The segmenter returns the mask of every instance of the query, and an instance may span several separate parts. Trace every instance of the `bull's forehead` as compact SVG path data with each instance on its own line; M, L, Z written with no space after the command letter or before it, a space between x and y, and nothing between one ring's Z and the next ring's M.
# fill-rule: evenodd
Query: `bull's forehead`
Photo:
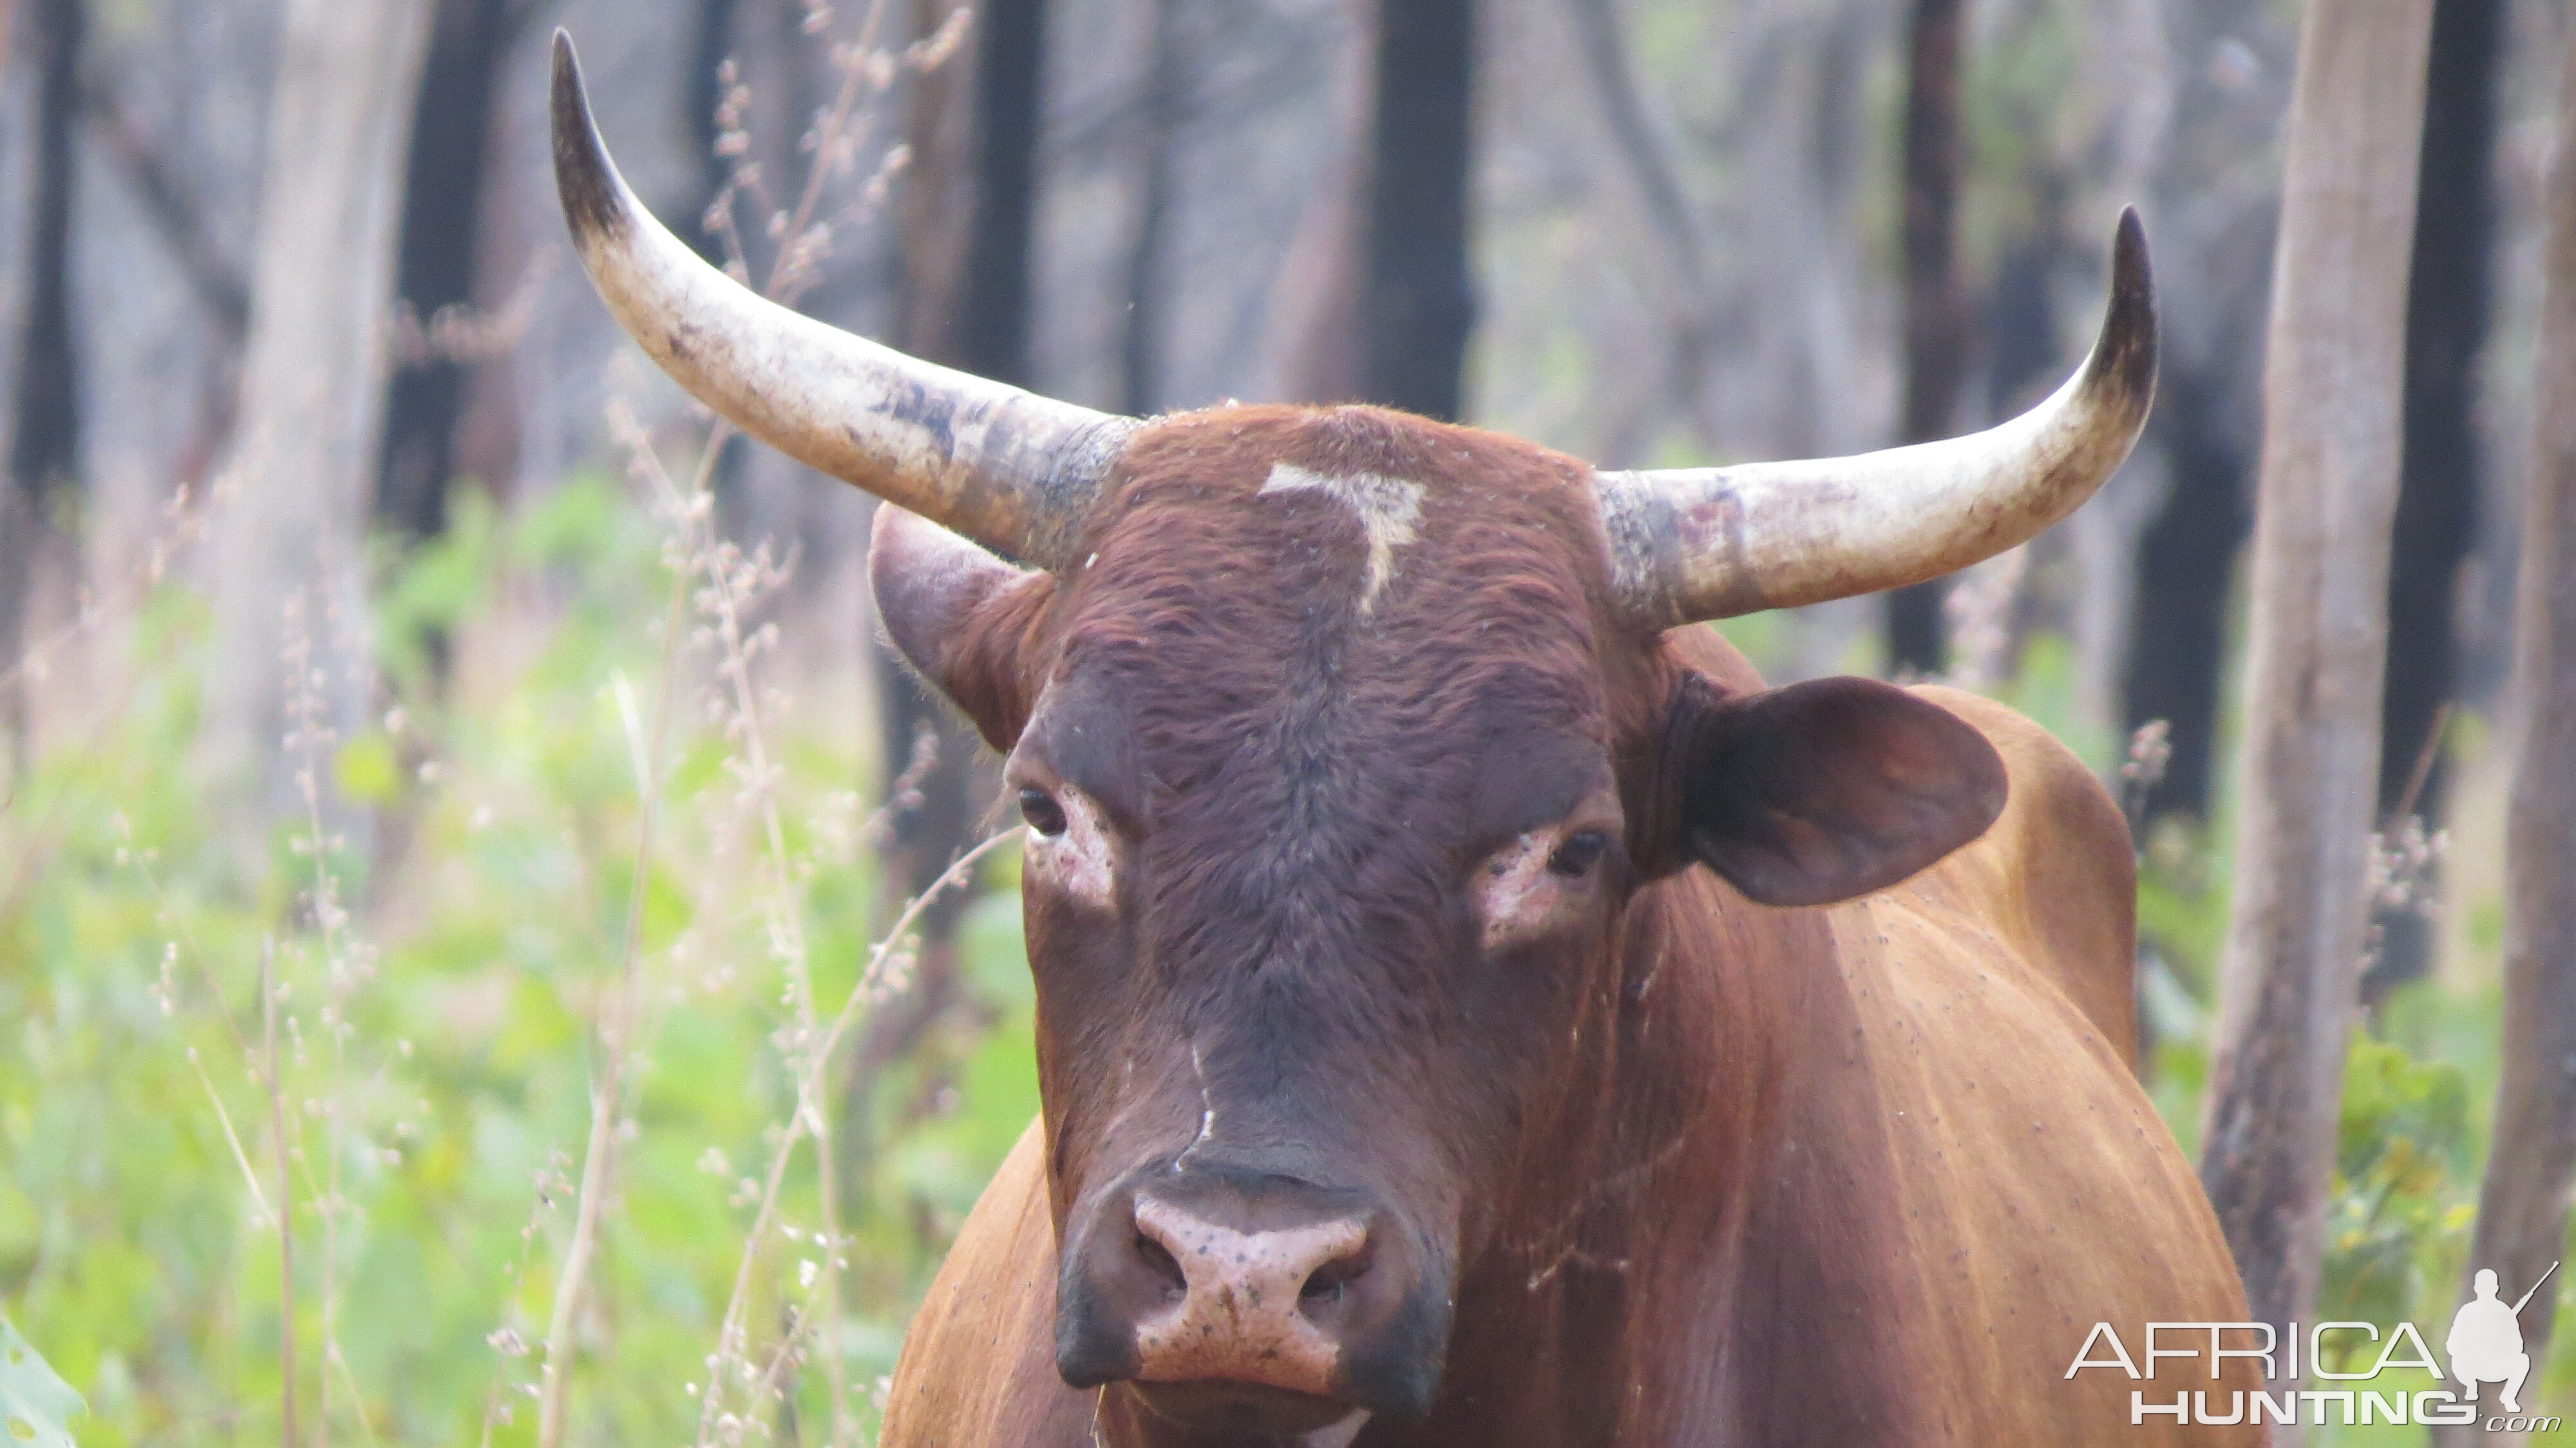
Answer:
M1365 827L1370 812L1452 802L1465 829L1493 811L1476 806L1480 779L1498 757L1579 766L1607 740L1598 636L1603 566L1584 467L1522 441L1371 408L1235 409L1166 420L1137 438L1113 507L1067 599L1053 701L1036 723L1046 743L1094 756L1103 789L1121 794L1151 782L1171 798L1217 789L1236 811L1278 812L1277 828Z
M1159 685L1186 693L1239 686L1228 663L1291 671L1278 679L1348 692L1382 680L1419 692L1463 669L1467 686L1498 672L1541 694L1582 689L1590 677L1604 566L1587 467L1520 440L1365 407L1227 409L1164 420L1132 444L1094 550L1074 582L1064 660L1077 668L1101 653L1121 654L1131 686ZM1189 655L1197 670L1175 668L1166 650ZM1221 640L1223 658L1204 653Z

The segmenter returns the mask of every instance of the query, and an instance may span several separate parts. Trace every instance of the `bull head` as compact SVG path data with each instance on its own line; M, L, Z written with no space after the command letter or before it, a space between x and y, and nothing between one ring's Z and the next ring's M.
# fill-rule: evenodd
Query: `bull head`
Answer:
M1143 422L1091 412L923 363L771 305L700 260L639 206L601 147L568 43L556 40L553 117L559 190L583 263L623 327L688 390L754 435L881 498L870 576L893 642L999 749L1031 832L1024 874L1052 1199L1060 1249L1056 1365L1073 1386L1116 1384L1161 1417L1281 1433L1433 1410L1460 1307L1490 1282L1545 1279L1509 1263L1576 1216L1543 1194L1583 1168L1568 1144L1620 1112L1614 1044L1654 986L1652 892L1688 887L1781 907L1823 904L1894 884L1982 832L2001 809L2006 776L1983 735L1915 694L1856 678L1764 690L1744 667L1693 657L1676 624L1877 591L1942 575L2019 544L2079 506L2126 457L2152 396L2154 323L2140 223L2122 215L2104 330L2079 374L2033 411L1976 436L1841 459L1607 474L1514 439L1371 408L1228 408Z

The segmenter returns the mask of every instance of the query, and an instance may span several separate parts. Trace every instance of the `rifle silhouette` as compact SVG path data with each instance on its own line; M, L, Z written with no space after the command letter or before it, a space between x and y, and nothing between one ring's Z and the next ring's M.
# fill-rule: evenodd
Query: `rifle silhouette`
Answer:
M2560 1263L2554 1260L2540 1279L2512 1307L2513 1312L2517 1317L2523 1308L2556 1271Z

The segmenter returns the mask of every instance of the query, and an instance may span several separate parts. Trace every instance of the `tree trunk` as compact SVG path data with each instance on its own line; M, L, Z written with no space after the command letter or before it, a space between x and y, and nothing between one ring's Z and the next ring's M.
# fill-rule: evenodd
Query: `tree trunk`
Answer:
M2149 208L2160 271L2191 280L2160 295L2160 391L2144 442L2149 470L2161 461L2164 486L2134 546L2136 590L2120 654L2124 733L2156 720L2166 721L2173 752L2165 778L2143 799L2145 817L2210 814L2222 674L2228 675L2229 618L2239 554L2251 528L2254 459L2260 444L2260 369L2280 192L2279 156L2287 86L2243 83L2248 75L2288 76L2295 62L2295 9L2251 11L2238 0L2173 0L2151 8L2155 17L2138 43L2164 55L2172 91L2161 106Z
M1462 416L1464 360L1475 311L1468 248L1475 0L1383 0L1378 4L1371 172L1368 193L1367 266L1362 313L1365 394L1369 400L1447 421Z
M1962 0L1913 0L1909 33L1903 162L1904 351L1905 369L1901 442L1914 443L1950 436L1965 375L1969 319L1955 267L1957 201L1962 163L1959 100ZM1894 591L1886 596L1888 667L1892 676L1941 674L1948 663L1941 610L1947 587L1939 579Z
M1656 112L1639 77L1617 0L1573 0L1570 9L1583 67L1599 105L1602 119L1654 246L1661 292L1658 305L1669 319L1669 359L1664 368L1672 395L1702 446L1722 451L1723 433L1711 407L1711 371L1720 351L1716 245L1683 180L1685 170L1672 141L1669 123ZM1610 447L1593 454L1597 466L1624 467L1637 463L1637 445L1620 445L1620 436L1639 437L1653 417L1650 397L1635 398L1634 422L1609 432Z
M510 29L511 0L436 0L432 37L414 114L404 185L396 294L426 328L443 310L475 304L498 64ZM388 393L374 507L378 526L411 541L427 540L443 533L469 361L434 354L404 359Z
M2403 462L2391 561L2388 656L2378 808L2384 819L2400 808L2440 708L2454 696L2458 661L2454 603L2458 574L2475 538L2480 472L2475 414L2478 358L2485 338L2492 227L2490 172L2502 7L2499 0L2435 0L2408 305ZM2429 970L2433 935L2428 918L2410 910L2385 919L2382 945L2362 986L2371 1002ZM2443 819L2448 772L2437 748L2411 807L2431 832Z
M39 0L30 13L38 83L36 154L28 220L24 309L21 315L7 476L0 479L0 671L15 665L24 651L33 569L40 541L50 535L53 504L60 494L77 486L80 459L78 361L74 346L69 244L77 161L73 153L84 29L81 0ZM24 681L0 687L0 765L31 755Z
M1289 402L1350 402L1365 394L1362 298L1366 272L1367 134L1371 122L1366 83L1351 85L1352 104L1337 108L1325 144L1333 149L1292 236L1270 295L1271 400Z
M2245 750L2236 845L2237 885L2229 931L2201 1171L2258 1317L2284 1330L2313 1306L2365 912L2366 841L2373 822L2387 625L2388 547L2399 470L2405 298L2432 0L2387 0L2368 7L2312 5L2304 13L2293 86L2263 398L2265 429L2256 523Z
M426 48L430 0L290 0L285 12L267 130L269 140L236 454L241 490L217 520L215 649L208 691L209 749L221 777L251 783L272 807L293 802L292 770L281 750L289 698L321 692L328 726L345 736L368 702L360 551L386 382L403 150ZM289 681L281 661L286 608L302 597L318 679Z
M2160 378L2152 435L2164 451L2170 482L2168 497L2139 537L2136 553L2138 592L2124 668L2125 733L2157 720L2166 721L2172 751L2163 777L2146 791L2141 811L2145 819L2176 812L2207 817L2216 769L2217 726L2236 557L2251 527L2246 446L2225 415L2224 360L2211 369L2167 363Z
M1046 0L989 0L977 10L975 22L975 197L962 289L952 302L957 321L951 365L998 381L1025 386L1031 383L1028 348L1032 250L1036 214L1038 145L1044 115L1043 90Z
M2521 717L2507 826L2506 954L2502 1078L2469 1267L2494 1269L2506 1300L2520 1296L2565 1249L2571 1182L2576 1180L2576 895L2568 887L2576 875L2576 48L2570 48L2560 79L2554 158L2546 189L2544 287L2532 412L2533 426L2515 622L2515 692ZM2519 1320L2533 1369L2522 1399L2527 1409L2538 1391L2566 1269L2533 1298ZM2499 1441L2494 1435L2463 1432L2455 1442Z
M1162 406L1167 318L1167 269L1175 140L1186 95L1187 69L1179 32L1182 0L1153 0L1149 45L1142 76L1133 143L1132 213L1124 272L1125 306L1120 336L1120 410L1131 416L1150 416Z

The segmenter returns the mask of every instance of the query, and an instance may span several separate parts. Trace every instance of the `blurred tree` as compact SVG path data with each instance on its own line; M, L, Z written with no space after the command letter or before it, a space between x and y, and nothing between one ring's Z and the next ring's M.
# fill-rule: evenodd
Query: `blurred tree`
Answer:
M1968 362L1970 315L1956 269L1957 209L1963 153L1959 109L1963 0L1915 0L1911 7L1903 140L1904 382L1900 440L1909 443L1940 439L1952 433ZM1938 676L1948 664L1942 622L1943 581L1935 580L1894 591L1885 597L1888 667L1893 675Z
M396 292L399 301L422 325L424 338L442 313L475 305L483 256L482 235L499 67L509 42L536 7L530 0L434 0L435 12L405 168ZM416 354L400 358L389 389L373 507L376 526L412 541L442 534L470 360L429 340Z
M2178 0L2160 9L2163 46L2171 55L2172 86L2152 181L2150 219L2161 273L2193 280L2160 293L2160 379L2145 444L2166 477L2164 495L2135 541L2135 589L2120 666L2124 732L2165 720L2172 752L2166 775L2145 793L2143 816L2205 816L2211 808L2221 689L2237 559L2252 525L2251 476L2259 435L2263 335L2280 200L2279 139L2292 45L2279 14L2231 0Z
M1361 307L1366 262L1363 220L1367 204L1367 99L1360 93L1333 119L1329 156L1314 199L1305 209L1267 299L1275 375L1270 395L1279 401L1344 402L1364 395Z
M2576 979L2576 771L2576 47L2569 47L2558 82L2554 154L2545 188L2543 285L2514 637L2514 686L2521 735L2513 758L2508 821L2502 1078L2468 1266L2494 1269L2510 1300L2566 1253L2571 1182L2576 1176ZM2524 1347L2536 1369L2546 1363L2561 1286L2537 1293L2521 1318ZM2493 1439L2473 1429L2440 1438L2448 1448Z
M2210 804L2233 567L2253 519L2246 495L2251 443L2229 420L2234 395L2225 390L2225 376L2187 364L2166 366L2160 379L2153 433L2161 444L2170 478L2167 500L2140 536L2137 551L2137 589L2125 672L2126 728L2132 732L2155 719L2167 721L2173 751L2164 777L2147 790L2143 815L2206 814Z
M2365 919L2365 880L2375 801L2387 625L2388 550L2400 462L2406 280L2432 0L2392 0L2363 9L2316 5L2304 11L2294 81L2264 388L2264 444L2255 541L2244 757L2235 850L2236 872L2204 1129L2202 1174L2258 1318L2284 1328L2313 1308Z
M248 334L250 311L249 284L240 266L217 239L205 185L153 143L129 111L126 98L136 83L133 77L114 75L104 62L83 66L81 103L88 134L126 183L212 325L215 360L204 372L193 430L176 467L178 480L191 484L202 482L229 438L239 402L237 364Z
M216 524L215 644L207 691L209 755L220 778L251 782L271 806L293 801L292 777L280 750L289 699L313 689L324 695L324 723L346 738L369 704L360 541L373 482L388 360L403 149L414 107L431 14L430 0L289 0L282 22L278 74L272 90L253 298L236 452L243 465L239 493ZM303 599L314 677L290 680L282 655L289 603ZM258 838L263 814L256 809L236 816L247 838Z
M70 238L77 167L73 152L85 23L81 0L37 0L30 14L37 82L35 164L27 216L24 301L20 315L7 477L0 479L0 671L18 662L23 648L34 562L40 541L51 533L55 499L78 484L81 423L72 311ZM0 730L14 755L26 754L24 694L17 688L0 687Z
M2431 831L2445 816L2448 772L2430 734L2440 709L2454 697L2459 653L2455 611L2458 576L2475 536L2481 471L2475 422L2478 359L2485 339L2493 217L2490 177L2502 7L2498 0L2436 0L2408 301L2403 464L2391 559L2388 656L2378 807L2383 818L2401 810L2420 760L2428 765L2411 806ZM2433 937L2429 917L2409 909L2386 917L2382 946L2363 984L2364 998L2371 1002L2428 970Z
M1125 306L1120 331L1120 410L1134 416L1149 416L1163 405L1168 290L1171 285L1166 254L1169 245L1175 144L1187 95L1188 65L1181 32L1183 0L1150 0L1151 21L1134 125L1131 195L1133 208L1124 271Z
M1648 227L1664 295L1659 302L1670 317L1669 388L1703 446L1716 450L1721 442L1709 408L1709 375L1719 343L1716 244L1683 183L1683 167L1666 118L1655 113L1640 80L1616 0L1572 0L1571 11L1585 73L1595 93L1611 143ZM1634 442L1615 438L1608 455L1593 458L1598 465L1620 467L1636 462ZM1641 406L1629 432L1641 432L1649 413Z
M973 11L970 63L940 65L917 79L909 122L913 165L898 221L903 287L897 343L915 356L1016 385L1028 385L1029 280L1040 126L1044 111L1045 0L994 0ZM901 658L880 643L876 663L883 757L889 780L900 777L925 732L937 749L935 764L910 778L918 800L898 803L883 879L897 900L920 894L970 844L976 825L980 742L952 711L929 694ZM904 1058L959 997L955 932L969 893L951 890L920 917L921 953L909 988L873 1013L853 1067L845 1132L853 1151L868 1147L874 1077L890 1063ZM920 35L934 36L964 8L955 0L922 0L915 14ZM957 104L962 81L972 106Z
M1475 0L1382 0L1377 9L1374 108L1368 188L1366 266L1360 314L1365 395L1369 400L1453 421L1460 416L1465 355L1475 309L1468 259L1469 184L1474 78Z

